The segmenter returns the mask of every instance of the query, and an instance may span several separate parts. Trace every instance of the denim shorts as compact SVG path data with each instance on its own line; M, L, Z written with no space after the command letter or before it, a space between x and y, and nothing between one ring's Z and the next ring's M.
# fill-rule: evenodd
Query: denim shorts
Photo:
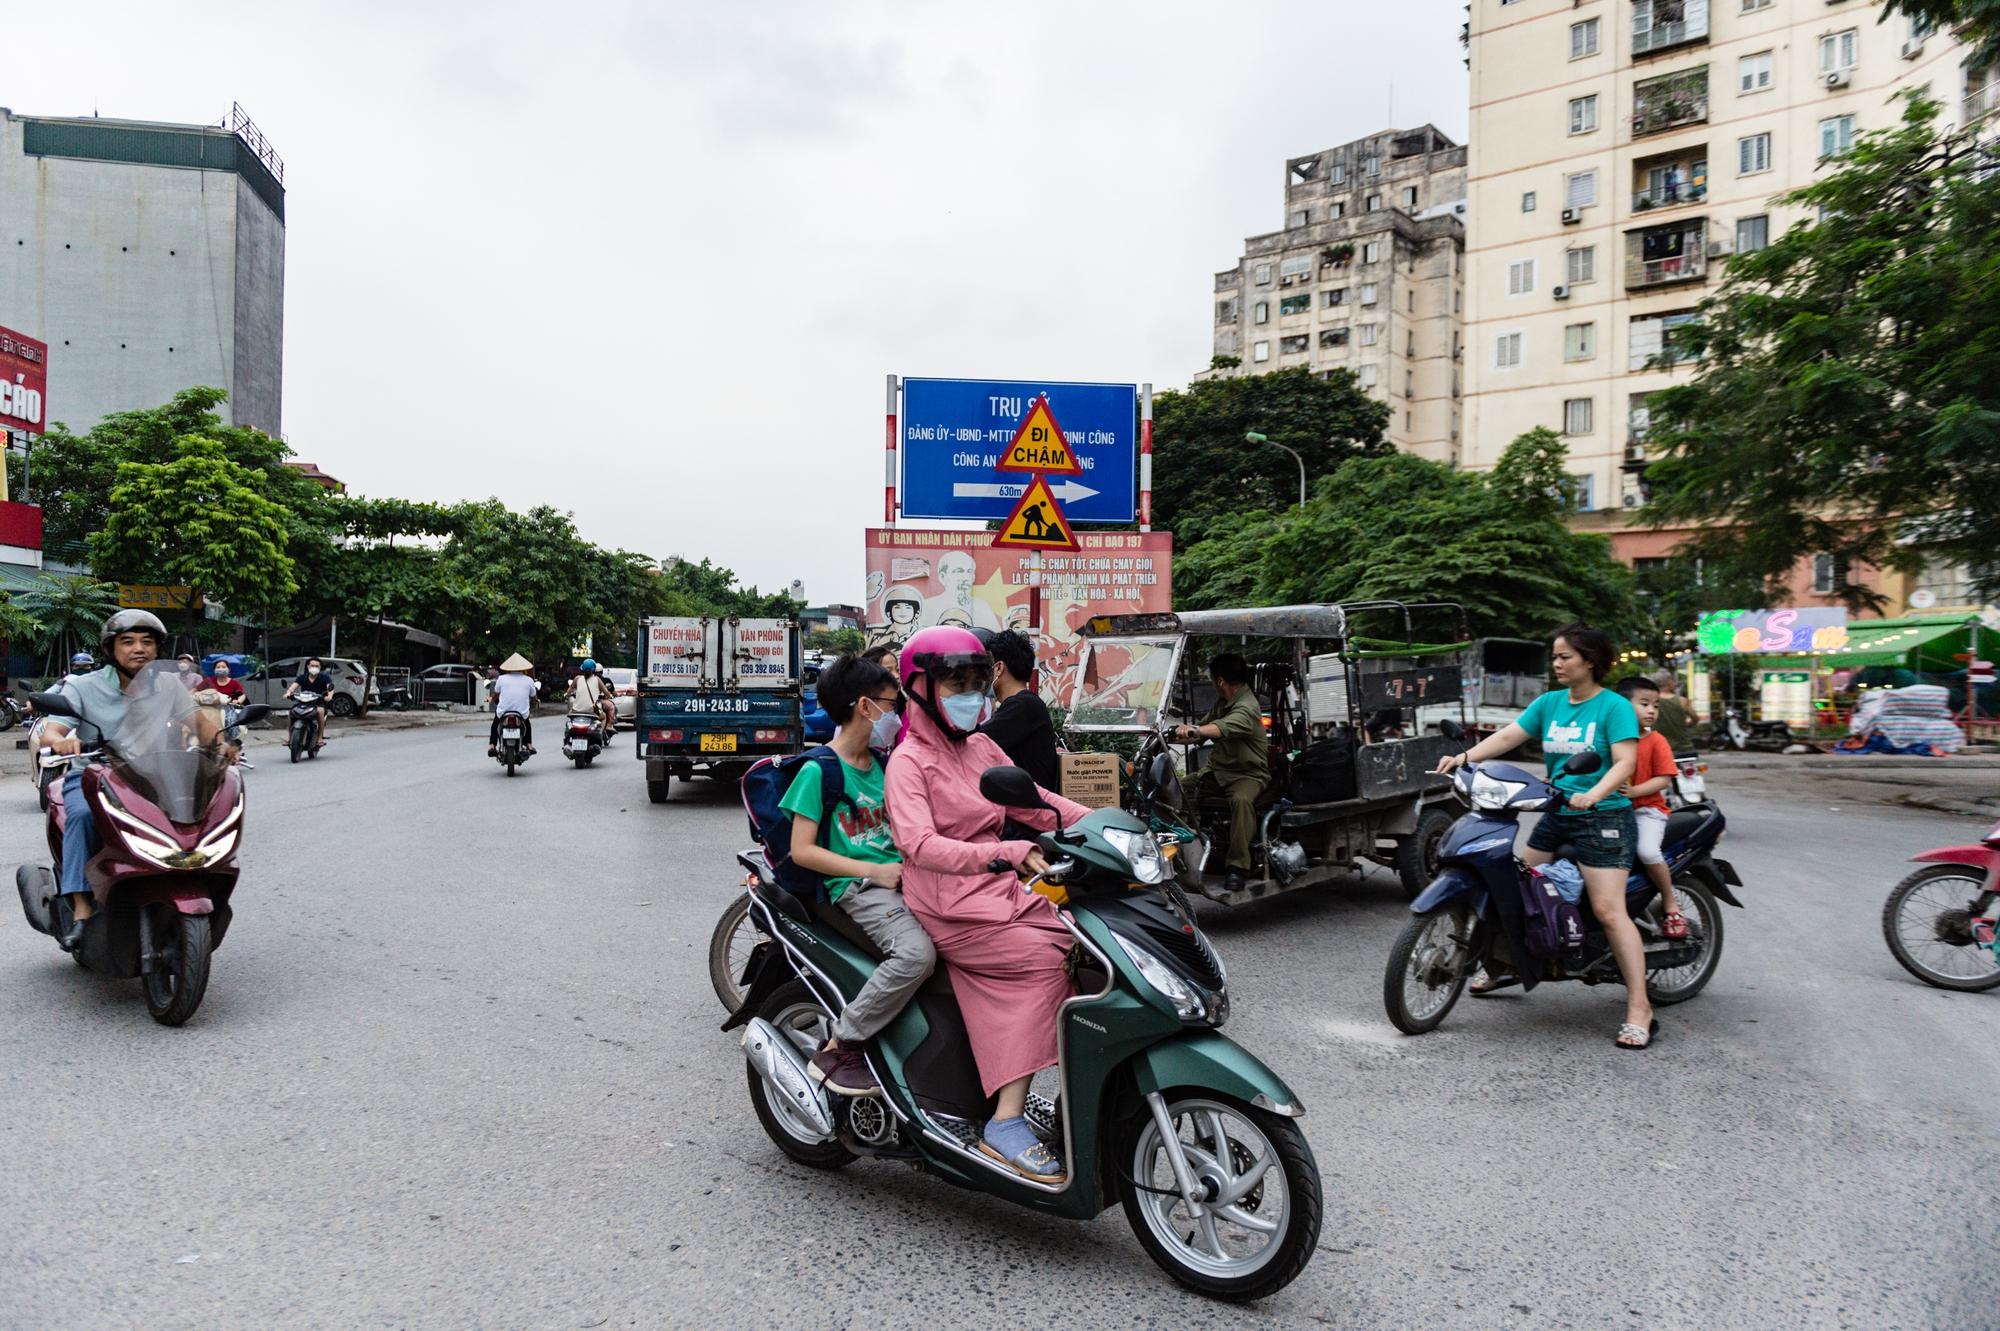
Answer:
M1631 870L1637 842L1636 820L1632 809L1628 806L1617 810L1592 809L1587 811L1547 815L1540 820L1531 833L1528 844L1531 849L1553 852L1566 843L1574 847L1576 862L1582 867Z

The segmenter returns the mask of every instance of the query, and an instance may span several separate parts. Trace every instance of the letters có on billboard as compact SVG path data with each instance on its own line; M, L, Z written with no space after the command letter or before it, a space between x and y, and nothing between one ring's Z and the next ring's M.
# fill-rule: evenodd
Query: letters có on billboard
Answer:
M44 433L46 410L46 380L47 344L0 326L0 427L35 434Z

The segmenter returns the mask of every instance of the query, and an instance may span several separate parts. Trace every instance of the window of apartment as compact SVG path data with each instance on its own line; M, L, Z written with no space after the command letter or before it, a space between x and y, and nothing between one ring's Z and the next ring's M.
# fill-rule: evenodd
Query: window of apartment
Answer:
M1378 367L1374 365L1361 365L1357 373L1357 380L1360 387L1365 390L1372 390L1377 384L1379 372Z
M1344 200L1332 202L1329 207L1329 219L1335 219L1344 218L1346 205Z
M1596 17L1570 25L1570 59L1577 59L1598 54L1600 50L1600 21Z
M1771 170L1771 135L1765 132L1738 139L1739 160L1738 165L1738 175L1744 175L1765 172Z
M1349 340L1349 329L1342 328L1321 329L1319 336L1319 346L1323 349L1336 348L1346 346Z
M1833 554L1821 553L1813 556L1812 569L1812 593L1822 595L1834 594L1838 589L1842 572L1839 561Z
M1591 511L1595 509L1594 485L1595 477L1594 473L1571 474L1575 506L1578 511Z
M1360 285L1359 303L1366 306L1371 306L1377 303L1378 284L1374 283L1364 283Z
M1260 285L1269 284L1272 279L1272 266L1266 262L1253 267L1253 283Z
M1361 167L1364 175L1372 177L1380 174L1380 158L1376 156L1368 156L1361 159Z
M1379 340L1380 324L1361 324L1358 329L1359 337L1359 344L1363 346L1376 346Z
M1735 253L1749 253L1769 247L1769 215L1757 215L1739 219L1736 225Z
M1579 208L1593 206L1597 203L1597 174L1595 170L1571 173L1565 177L1565 208Z
M1343 305L1346 301L1347 292L1345 288L1327 289L1322 292L1322 308L1330 309Z
M1405 354L1407 357L1414 358L1416 354L1416 342L1414 330L1411 330L1406 333L1406 349Z
M1565 329L1564 354L1565 361L1586 361L1594 358L1595 346L1595 326L1593 321L1568 325Z
M1495 341L1495 369L1518 367L1522 360L1522 334L1518 332L1499 335Z
M1854 118L1851 114L1826 119L1819 121L1819 152L1822 159L1839 156L1852 147L1854 128Z
M1655 357L1663 357L1665 364L1675 364L1690 357L1676 345L1675 331L1698 320L1699 316L1696 311L1684 311L1668 315L1635 318L1630 321L1628 369L1643 370Z
M1741 12L1748 13L1769 8L1774 0L1741 0Z
M1534 191L1523 192L1521 199L1521 212L1534 212L1536 208L1536 195Z
M1216 324L1235 324L1237 317L1238 306L1236 299L1227 299L1216 303Z
M1252 361L1260 363L1268 361L1270 354L1270 345L1268 341L1259 341L1253 344Z
M1568 104L1568 133L1573 136L1594 131L1598 128L1598 96L1594 94L1583 97L1571 99Z
M1821 36L1819 44L1821 72L1826 73L1853 69L1857 62L1857 29L1850 29Z
M1361 261L1365 264L1372 264L1379 261L1381 254L1381 242L1365 242L1362 248Z
M1508 296L1532 293L1535 285L1535 260L1528 259L1510 263L1508 269Z
M1309 348L1310 338L1308 334L1286 336L1280 339L1280 355L1305 354Z
M1287 258L1281 263L1279 271L1281 279L1311 278L1314 268L1314 259L1310 256Z
M1366 196L1364 211L1371 213L1380 210L1382 205L1382 196L1378 193L1372 193Z
M1406 311L1414 314L1416 307L1416 294L1414 288L1406 289Z
M1405 382L1403 394L1406 398L1414 397L1414 376L1413 371L1406 369ZM1407 423L1407 413L1406 415L1406 425Z
M1257 301L1253 307L1253 323L1261 325L1269 322L1270 306L1268 301Z
M1418 201L1418 189L1414 186L1405 186L1401 192L1401 203L1404 208L1415 208Z
M1281 298L1279 305L1279 313L1281 317L1309 313L1311 302L1310 293L1301 293Z
M1936 19L1929 15L1916 15L1911 17L1910 23L1909 40L1913 43L1921 43L1936 31Z
M1564 406L1564 433L1571 435L1583 435L1592 431L1593 399L1586 398L1565 399Z
M1741 57L1738 62L1739 82L1739 93L1747 94L1769 90L1773 85L1773 52L1766 51Z
M1594 281L1594 266L1595 246L1580 246L1566 251L1566 282L1571 285L1587 283Z
M1336 162L1329 168L1329 181L1333 184L1345 183L1346 178L1345 164Z
M1295 227L1303 227L1309 224L1310 218L1310 210L1298 210L1290 213L1290 226Z

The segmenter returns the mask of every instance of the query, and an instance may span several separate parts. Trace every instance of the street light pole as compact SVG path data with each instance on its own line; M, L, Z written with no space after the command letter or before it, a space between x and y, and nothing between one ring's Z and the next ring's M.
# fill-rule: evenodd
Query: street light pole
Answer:
M1252 431L1245 434L1246 441L1259 444L1268 444L1281 449L1292 455L1299 468L1299 495L1298 506L1302 509L1306 499L1306 474L1302 458L1298 452L1288 446L1277 443L1261 433Z

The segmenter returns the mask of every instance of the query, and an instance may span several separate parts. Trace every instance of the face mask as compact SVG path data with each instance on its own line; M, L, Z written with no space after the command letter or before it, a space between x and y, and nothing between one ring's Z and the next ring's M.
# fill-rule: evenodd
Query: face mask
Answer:
M870 740L871 747L878 749L888 749L893 747L899 735L901 726L901 717L899 713L890 709L876 718L871 727Z
M983 693L966 692L942 699L941 707L948 722L957 730L969 733L977 728L986 718L988 699Z

